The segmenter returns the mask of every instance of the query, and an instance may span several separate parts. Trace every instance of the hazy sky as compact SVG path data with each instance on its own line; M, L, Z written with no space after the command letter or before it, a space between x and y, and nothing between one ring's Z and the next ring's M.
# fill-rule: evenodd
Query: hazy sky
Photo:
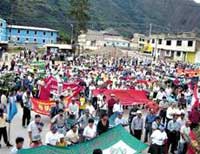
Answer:
M195 2L200 3L200 0L194 0Z

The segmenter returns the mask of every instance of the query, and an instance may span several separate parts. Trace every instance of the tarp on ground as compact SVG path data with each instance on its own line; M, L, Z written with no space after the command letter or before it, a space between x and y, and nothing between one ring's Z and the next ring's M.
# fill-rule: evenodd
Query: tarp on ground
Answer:
M109 99L111 94L115 94L116 98L119 99L121 104L127 106L125 105L141 104L145 104L151 101L147 98L146 93L145 91L133 90L116 90L100 89L95 89L97 90L93 90L93 95L96 96L102 92L103 92L103 93L107 98L108 99Z
M90 141L72 146L72 147L65 148L61 148L46 146L42 146L38 148L30 149L26 149L19 151L19 154L92 154L93 150L99 148L103 150L103 154L110 154L114 153L121 154L139 154L147 148L147 145L138 140L127 132L122 126L118 126L116 127L111 129L107 132L96 138Z

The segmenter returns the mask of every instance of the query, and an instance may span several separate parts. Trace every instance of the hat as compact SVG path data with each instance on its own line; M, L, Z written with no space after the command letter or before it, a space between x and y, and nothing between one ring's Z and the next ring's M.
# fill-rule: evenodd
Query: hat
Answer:
M143 113L139 110L135 113L140 114L141 114Z
M111 97L115 97L115 93L114 95L112 92Z

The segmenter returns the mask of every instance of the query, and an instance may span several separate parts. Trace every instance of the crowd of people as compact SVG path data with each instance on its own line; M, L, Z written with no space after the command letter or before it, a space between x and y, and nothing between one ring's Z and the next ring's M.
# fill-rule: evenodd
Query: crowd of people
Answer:
M200 121L200 114L197 102L194 102L194 89L198 86L199 80L197 75L190 77L186 74L181 76L175 71L179 68L184 69L191 69L195 66L181 63L174 63L161 60L157 62L152 59L141 57L126 57L116 58L118 57L94 56L74 56L72 60L56 64L54 57L50 54L40 55L32 51L23 51L13 58L10 65L3 63L0 69L1 74L11 73L15 73L15 85L8 91L1 91L0 112L0 141L2 136L7 147L13 146L8 142L6 121L7 104L11 102L19 103L23 109L22 123L21 124L23 128L27 129L29 139L24 139L20 137L16 138L16 145L11 151L12 154L17 154L17 151L23 148L23 142L30 142L30 148L34 148L43 145L63 147L81 143L92 139L106 132L112 127L119 125L126 127L131 134L139 140L149 144L149 148L148 152L152 154L167 154L168 152L180 154L187 154L191 140L190 133L193 129L197 128ZM49 113L50 120L49 121L50 127L44 140L40 137L44 126L40 114L36 114L35 117L31 117L32 107L32 97L38 98L40 93L40 88L43 78L50 76L54 76L60 84L67 83L78 82L84 89L76 96L72 96L73 89L68 88L65 95L51 93L49 100L55 102ZM139 105L135 102L129 106L123 106L121 101L115 93L107 96L102 92L96 96L92 95L94 89L124 89L122 90L134 89L140 91L145 91L149 100L153 100L159 107L159 109L148 108L145 104ZM46 64L44 77L39 76L37 68L31 73L24 66L33 61L38 61L42 59ZM66 95L72 97L69 103L65 102ZM95 149L96 153L102 153L101 149Z

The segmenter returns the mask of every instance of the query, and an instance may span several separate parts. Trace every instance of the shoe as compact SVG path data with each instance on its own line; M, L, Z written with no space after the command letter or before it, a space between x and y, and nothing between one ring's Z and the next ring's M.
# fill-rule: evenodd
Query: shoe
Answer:
M7 147L11 147L14 146L9 143L7 143Z

